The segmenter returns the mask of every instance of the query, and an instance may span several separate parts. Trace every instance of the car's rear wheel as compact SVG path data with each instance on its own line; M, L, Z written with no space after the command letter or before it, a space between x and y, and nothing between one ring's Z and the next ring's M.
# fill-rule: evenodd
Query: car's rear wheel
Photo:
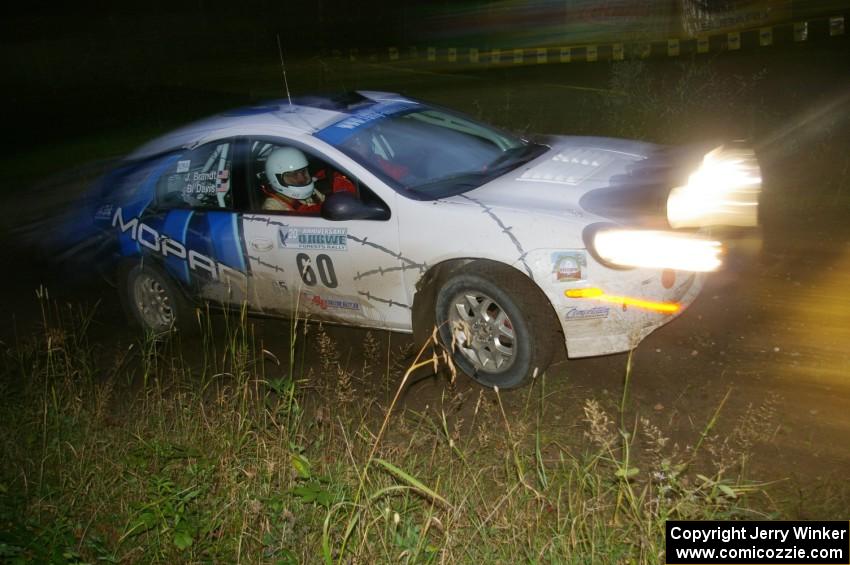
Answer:
M519 273L510 272L506 269L472 264L448 278L438 292L436 300L436 319L442 344L451 351L455 364L464 372L483 385L508 389L524 385L534 372L543 372L550 363L557 332L552 329L546 309L548 305L541 302L532 284Z
M165 332L176 328L185 329L190 326L191 309L184 297L173 281L159 269L146 263L138 263L124 269L122 279L122 299L127 310L133 320L145 329L157 333Z

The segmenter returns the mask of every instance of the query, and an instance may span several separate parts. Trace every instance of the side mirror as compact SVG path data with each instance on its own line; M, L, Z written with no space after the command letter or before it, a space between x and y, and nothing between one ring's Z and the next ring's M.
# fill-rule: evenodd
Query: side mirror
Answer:
M321 208L321 214L322 218L332 221L355 220L377 220L381 221L390 219L390 211L383 203L367 204L349 192L334 192L326 196Z

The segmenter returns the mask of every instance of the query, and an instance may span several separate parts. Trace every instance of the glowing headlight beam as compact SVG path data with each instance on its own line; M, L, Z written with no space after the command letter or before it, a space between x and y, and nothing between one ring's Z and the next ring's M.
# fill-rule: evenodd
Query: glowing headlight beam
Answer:
M701 238L690 234L644 230L602 230L595 234L593 241L594 249L601 259L611 264L623 266L682 270L686 271L705 272L717 270L722 263L720 258L723 250L720 242Z
M758 224L758 202L761 189L761 172L754 152L750 149L726 148L721 146L706 154L701 165L689 178L685 186L673 188L668 196L667 207L668 220L672 228L702 227L717 225L724 225L750 227Z

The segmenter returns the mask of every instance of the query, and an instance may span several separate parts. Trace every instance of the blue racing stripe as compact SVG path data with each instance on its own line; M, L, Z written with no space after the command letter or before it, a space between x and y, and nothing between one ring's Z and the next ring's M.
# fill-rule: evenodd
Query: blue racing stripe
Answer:
M125 223L141 215L154 199L156 184L162 174L175 162L179 155L173 155L155 166L152 171L150 169L141 171L144 172L150 171L136 190L132 191L135 199L121 205L122 216ZM138 242L132 239L129 230L119 234L120 255L127 257L139 255L141 250ZM132 183L135 175L131 173L123 182ZM120 230L120 226L115 226L116 229Z
M227 266L244 273L246 270L242 247L237 226L237 214L230 212L208 212L209 236L214 249L214 258Z
M188 219L185 231L184 241L187 251L191 249L208 257L214 257L212 246L210 239L209 218L209 213L204 211L200 211L194 214ZM190 277L196 279L200 278L201 282L210 278L203 269L190 271Z
M188 226L194 211L186 209L176 209L169 212L163 224L161 233L185 246ZM189 273L188 262L186 258L181 258L174 255L168 255L165 260L166 267L170 273L184 283L189 284Z

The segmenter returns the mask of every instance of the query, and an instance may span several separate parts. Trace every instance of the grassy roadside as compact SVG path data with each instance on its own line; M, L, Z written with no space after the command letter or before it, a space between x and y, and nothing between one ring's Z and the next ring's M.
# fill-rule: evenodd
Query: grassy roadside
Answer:
M4 344L0 418L3 440L0 473L0 556L5 562L269 562L618 562L657 563L662 553L665 518L764 517L762 488L744 477L749 448L771 428L770 405L759 407L721 437L713 431L723 404L688 446L671 444L660 424L631 413L626 391L619 404L588 399L576 421L552 426L544 374L527 390L508 394L479 390L477 397L458 398L450 384L440 401L422 412L402 411L393 398L406 385L411 363L406 351L384 347L379 336L367 334L356 363L342 357L332 337L318 325L292 321L289 344L259 344L248 321L237 316L222 319L199 315L203 333L191 343L198 353L189 360L181 335L149 337L120 350L104 351L87 336L94 312L52 303L43 292L41 331ZM451 375L443 357L417 360L441 365Z

